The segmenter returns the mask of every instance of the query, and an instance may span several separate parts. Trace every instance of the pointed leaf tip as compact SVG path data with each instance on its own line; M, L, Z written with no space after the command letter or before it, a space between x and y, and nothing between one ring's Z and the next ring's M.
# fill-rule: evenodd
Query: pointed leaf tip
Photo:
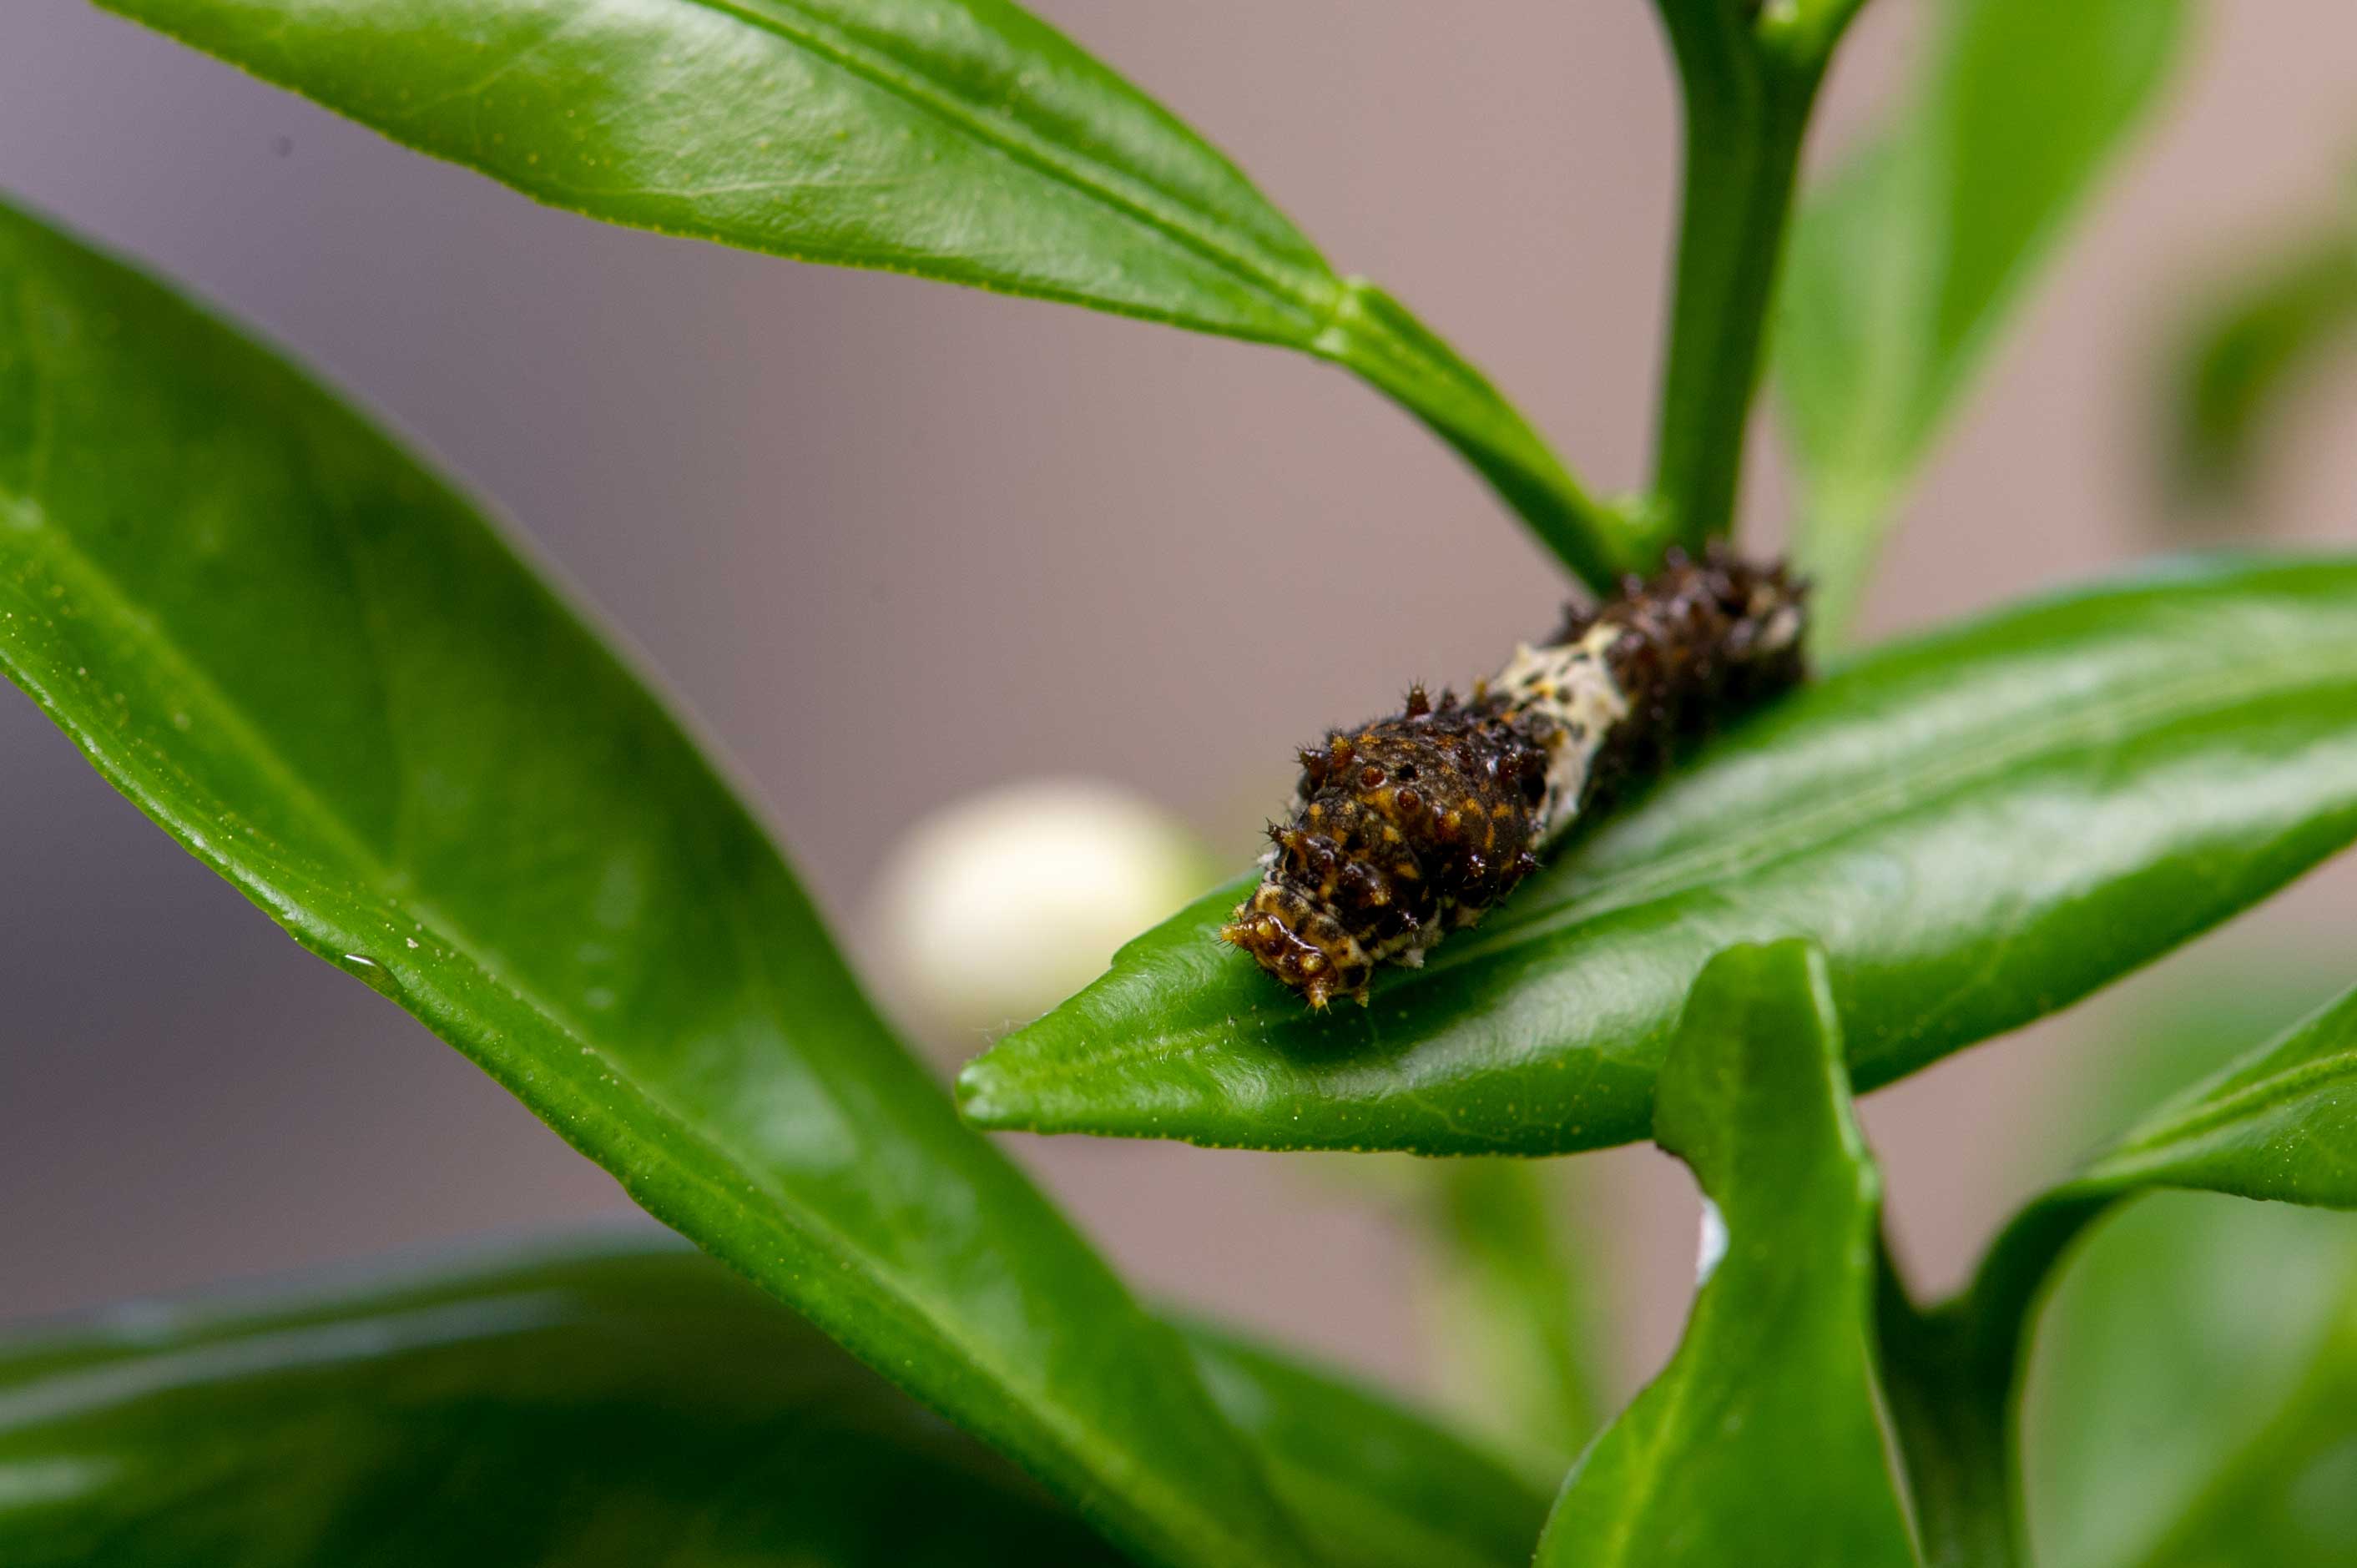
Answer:
M1889 1463L1873 1369L1878 1184L1852 1115L1825 958L1811 943L1790 941L1730 949L1711 960L1695 987L1663 1067L1656 1122L1663 1142L1689 1164L1726 1230L1724 1252L1709 1264L1684 1338L1669 1367L1595 1443L1567 1480L1541 1542L1538 1568L1693 1568L1757 1559L1762 1540L1776 1541L1775 1560L1907 1568L1918 1560L1899 1484Z

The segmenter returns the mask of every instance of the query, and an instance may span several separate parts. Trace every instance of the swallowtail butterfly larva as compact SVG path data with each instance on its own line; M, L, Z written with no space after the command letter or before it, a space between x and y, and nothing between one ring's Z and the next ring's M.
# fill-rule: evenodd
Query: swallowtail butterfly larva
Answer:
M1448 930L1474 924L1537 865L1537 854L1619 790L1660 770L1681 741L1794 685L1803 678L1804 589L1780 564L1750 565L1715 545L1699 563L1674 552L1656 576L1626 580L1619 596L1572 616L1554 641L1525 647L1466 700L1412 690L1401 713L1328 737L1299 753L1302 773L1287 821L1272 826L1262 882L1220 933L1317 1009L1340 995L1365 1003L1374 966L1387 962L1416 966Z

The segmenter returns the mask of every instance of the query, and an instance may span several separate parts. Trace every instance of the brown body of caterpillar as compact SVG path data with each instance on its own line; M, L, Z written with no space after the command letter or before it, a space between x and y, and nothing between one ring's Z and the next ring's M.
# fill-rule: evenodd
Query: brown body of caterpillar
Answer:
M1550 644L1527 649L1465 702L1446 692L1436 704L1416 688L1401 714L1329 736L1299 754L1303 770L1291 819L1273 826L1263 881L1220 933L1318 1009L1338 995L1366 1002L1373 968L1385 961L1415 965L1450 929L1474 924L1536 866L1538 854L1577 818L1659 770L1684 741L1803 680L1803 591L1779 564L1751 565L1716 547L1699 563L1675 553L1652 579L1630 578L1618 596L1572 617Z

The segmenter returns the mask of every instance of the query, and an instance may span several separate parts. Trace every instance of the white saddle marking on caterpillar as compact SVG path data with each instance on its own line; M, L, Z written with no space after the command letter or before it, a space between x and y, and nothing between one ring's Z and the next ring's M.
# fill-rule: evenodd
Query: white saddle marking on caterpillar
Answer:
M1604 623L1572 642L1534 648L1524 643L1486 689L1507 699L1517 714L1544 718L1553 725L1546 796L1539 812L1534 837L1540 847L1561 833L1576 816L1590 769L1611 727L1628 716L1631 705L1613 677L1607 652L1622 633L1619 627Z

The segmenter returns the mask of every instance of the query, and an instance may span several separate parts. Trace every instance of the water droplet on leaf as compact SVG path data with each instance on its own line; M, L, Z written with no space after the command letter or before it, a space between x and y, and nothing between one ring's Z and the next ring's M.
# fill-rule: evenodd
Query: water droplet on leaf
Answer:
M375 961L363 955L346 953L337 959L338 965L381 994L397 999L401 993L400 983L390 972Z

